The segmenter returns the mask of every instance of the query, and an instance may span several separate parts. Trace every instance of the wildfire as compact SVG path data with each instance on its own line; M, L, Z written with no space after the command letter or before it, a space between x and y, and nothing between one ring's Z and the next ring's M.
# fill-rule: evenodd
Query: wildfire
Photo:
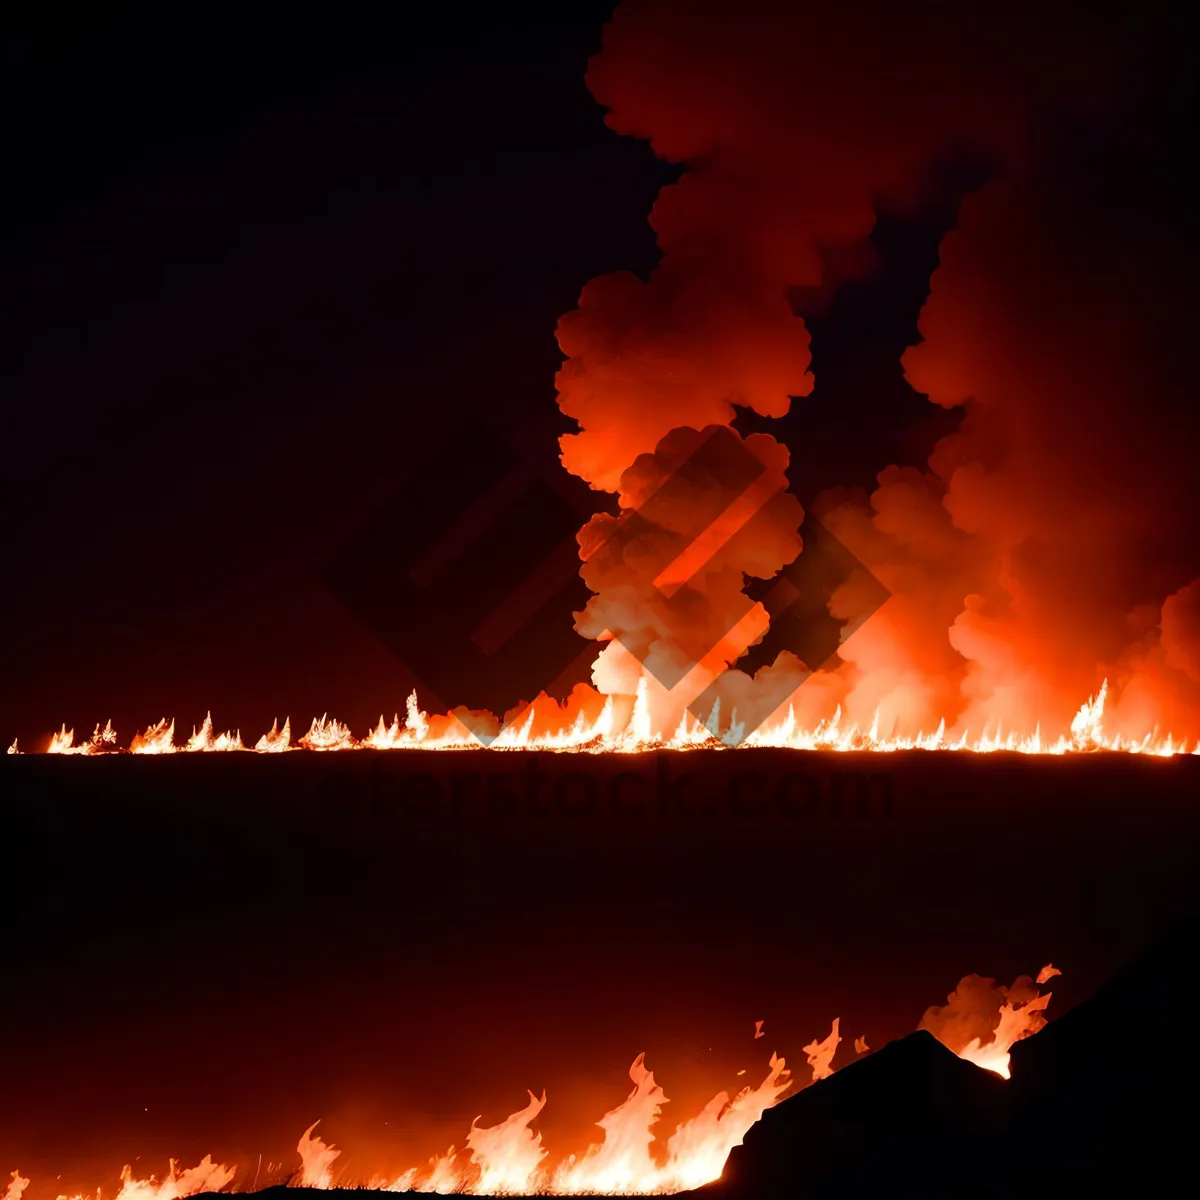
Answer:
M1108 751L1168 758L1184 754L1200 755L1200 747L1153 730L1138 739L1105 732L1103 722L1108 683L1081 705L1067 733L1051 741L1043 738L1039 726L1030 735L997 729L974 737L949 732L944 719L933 732L906 736L881 732L879 711L868 728L846 721L839 705L832 716L808 728L799 722L793 702L749 734L733 708L727 724L722 719L719 699L704 722L687 713L670 733L653 728L646 680L642 678L633 697L604 696L582 687L562 706L544 696L525 706L502 726L492 717L497 733L490 741L481 741L458 712L431 717L420 708L416 690L409 695L403 720L396 714L389 725L381 715L375 728L359 739L347 724L324 714L293 744L289 717L280 729L278 721L249 748L238 730L214 735L211 712L181 747L175 744L175 720L164 718L133 738L127 751L136 754L251 751L257 752L375 750L525 750L554 752L635 753L662 750L761 748L843 752L952 751L1046 755ZM65 724L51 736L46 753L93 755L121 750L110 721L79 746ZM8 749L9 755L22 753L15 740Z
M465 1154L452 1147L392 1177L375 1174L364 1185L345 1177L335 1166L343 1151L317 1134L318 1120L305 1130L295 1148L300 1161L291 1184L319 1190L356 1184L375 1191L489 1195L527 1195L546 1190L557 1194L665 1194L694 1189L720 1178L729 1155L756 1122L793 1087L794 1080L783 1058L772 1052L763 1081L734 1094L721 1090L695 1115L681 1122L660 1149L655 1129L668 1098L640 1053L628 1069L632 1088L625 1100L596 1121L604 1136L580 1155L570 1154L550 1167L541 1134L530 1127L548 1103L546 1093L527 1092L528 1102L497 1125L481 1126L477 1116L465 1136ZM951 1021L930 1022L930 1013L920 1023L963 1059L1008 1078L1011 1045L1043 1028L1050 994L1039 995L1027 976L1009 989L999 989L1005 1002L990 1009L991 1037L959 1045L962 1026ZM234 1181L235 1167L216 1163L207 1155L194 1167L180 1171L172 1159L166 1178L135 1179L129 1166L124 1167L115 1200L180 1200L198 1193L220 1191ZM841 1039L836 1018L827 1037L804 1046L813 1085L830 1076ZM976 1003L994 981L967 977L951 997L951 1006L929 1012L960 1018L966 1002ZM20 1200L30 1181L14 1171L2 1200ZM1049 964L1036 976L1036 986L1062 973ZM870 1052L863 1036L854 1045L856 1056ZM91 1200L82 1194L57 1200ZM967 997L951 1011L957 996ZM756 1022L755 1040L764 1023Z
M235 1168L213 1162L211 1156L207 1155L194 1167L178 1171L176 1160L170 1159L167 1177L160 1181L152 1175L144 1180L134 1178L131 1165L125 1165L120 1175L121 1186L114 1200L180 1200L201 1193L217 1192L228 1186L234 1178ZM11 1184L6 1200L17 1200L28 1180L15 1180L20 1185L14 1195ZM92 1200L89 1196L79 1195L69 1197L60 1195L57 1200ZM98 1187L95 1200L101 1200L102 1192Z

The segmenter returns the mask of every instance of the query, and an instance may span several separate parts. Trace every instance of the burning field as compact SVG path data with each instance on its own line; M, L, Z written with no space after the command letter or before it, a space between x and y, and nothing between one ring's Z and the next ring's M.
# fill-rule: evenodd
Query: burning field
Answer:
M1112 972L1197 899L1200 760L1200 530L1194 517L1194 182L1176 153L1178 45L1165 10L1077 14L1071 4L793 4L623 0L585 74L610 131L647 143L667 179L650 212L658 264L594 277L558 322L555 431L461 413L441 450L420 442L404 503L352 538L341 518L258 539L328 555L320 605L266 668L212 640L213 668L172 679L167 642L133 635L105 650L108 629L45 636L48 666L4 733L3 989L0 1092L16 1106L0 1123L7 1200L161 1200L280 1187L484 1194L852 1195L935 1180L942 1194L998 1197L1034 1177L1075 1187L1108 1154L1120 1173L1177 1134L1170 1068L1141 1062L1154 1003L1178 1017L1188 932L1115 979ZM373 675L339 662L332 710L312 719L302 661L348 613L390 657ZM879 378L839 377L880 394L873 419L838 413L838 341L891 346ZM862 331L844 314L861 292L883 287L913 241L902 334ZM1144 1104L1116 1090L1143 1069L1159 1092ZM1082 1113L1115 1139L1089 1158Z
M772 1053L762 1081L715 1095L697 1114L680 1122L665 1144L665 1157L651 1150L667 1095L640 1053L628 1070L633 1087L626 1099L597 1121L603 1137L580 1154L554 1156L531 1126L547 1104L547 1095L528 1092L528 1103L496 1125L471 1124L458 1151L453 1147L393 1176L363 1174L341 1166L342 1149L324 1140L315 1122L302 1133L295 1150L299 1161L268 1163L265 1177L260 1162L249 1185L252 1190L285 1181L302 1188L364 1187L380 1191L481 1194L630 1194L669 1193L696 1188L720 1178L728 1156L764 1114L797 1086L784 1059ZM1051 994L1038 989L1060 971L1048 963L1035 978L1021 977L1009 989L975 975L962 980L945 1005L929 1008L920 1025L961 1058L1005 1079L1009 1078L1009 1050L1017 1041L1042 1029ZM241 1184L234 1166L217 1163L208 1154L196 1165L182 1168L172 1160L164 1178L137 1178L128 1163L121 1171L118 1200L172 1200ZM805 1075L814 1083L832 1076L842 1038L836 1017L828 1034L805 1045ZM14 1170L5 1200L20 1200L30 1181ZM854 1038L853 1053L860 1056L871 1052L864 1036ZM755 1022L752 1040L766 1038L762 1020Z

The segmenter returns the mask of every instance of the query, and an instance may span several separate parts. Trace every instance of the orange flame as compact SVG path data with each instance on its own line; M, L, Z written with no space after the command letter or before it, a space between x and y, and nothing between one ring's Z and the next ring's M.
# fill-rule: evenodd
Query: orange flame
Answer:
M177 749L173 743L175 728L175 720L164 718L154 725L147 728L144 734L135 735L130 746L131 754L159 754L174 753Z
M193 732L186 745L185 749L190 752L205 752L210 751L219 752L245 749L239 730L235 733L227 731L214 737L211 712L208 712L198 732L193 726Z
M1045 1024L1043 1013L1053 993L1045 993L1021 1007L1009 1001L1003 1006L999 1022L990 1041L982 1046L979 1039L974 1039L963 1049L958 1052L959 1056L1006 1078L1010 1078L1010 1048L1017 1041L1035 1032Z
M504 1194L527 1194L534 1190L534 1184L540 1163L548 1153L541 1145L541 1134L532 1132L528 1126L546 1104L545 1091L539 1099L530 1090L528 1105L496 1126L484 1128L473 1123L466 1140L473 1161L480 1169L479 1178L473 1190L480 1195Z
M597 1122L605 1136L580 1155L569 1155L550 1170L541 1135L531 1127L548 1101L530 1091L528 1104L495 1126L480 1126L476 1117L465 1138L469 1161L451 1146L446 1153L431 1157L424 1168L412 1167L393 1178L374 1175L365 1186L375 1191L509 1195L551 1190L560 1194L629 1194L672 1193L697 1188L720 1178L730 1152L769 1108L775 1106L794 1083L784 1059L772 1053L767 1074L756 1087L743 1087L731 1100L728 1092L719 1092L694 1116L680 1123L664 1145L656 1148L655 1129L667 1097L640 1053L628 1069L633 1088L625 1100ZM931 1009L920 1023L963 1059L1008 1078L1010 1046L1042 1029L1051 994L1029 996L1033 982L1026 976L1010 989L995 989L992 980L964 979L946 1009ZM115 1200L178 1200L202 1192L217 1191L231 1183L235 1170L205 1157L196 1167L180 1172L172 1159L166 1179L135 1180L128 1165L121 1173L122 1186ZM335 1187L334 1165L342 1151L315 1134L319 1121L306 1128L296 1147L301 1162L293 1183L322 1191ZM826 1038L803 1047L815 1086L834 1072L833 1061L841 1041L839 1020L835 1019ZM991 1036L967 1038L962 1034L964 1014L985 1022ZM15 1172L2 1200L21 1200L28 1181ZM1060 972L1049 963L1038 975L1039 985ZM857 1055L868 1051L865 1035L853 1042ZM58 1200L91 1200L81 1195Z
M290 719L285 717L283 729L279 730L277 720L273 722L271 729L259 739L254 748L258 752L262 753L275 752L282 752L289 749L291 736Z
M955 751L1059 756L1073 753L1118 752L1167 758L1185 754L1200 755L1200 747L1153 730L1138 740L1106 732L1103 726L1108 681L1080 707L1067 734L1052 741L1043 738L1039 726L1027 734L998 729L974 737L950 731L944 719L933 732L904 736L882 732L879 709L867 729L845 719L840 704L831 716L808 727L800 723L793 700L748 735L735 706L725 723L719 698L703 723L686 711L670 733L654 726L650 684L643 674L632 696L603 695L581 684L562 707L544 695L520 709L489 744L489 749L600 753L637 753L658 750L765 748L844 752ZM289 718L280 730L277 720L252 748L256 752L372 750L476 750L484 747L455 712L432 717L421 710L415 690L407 699L404 722L396 714L389 725L381 715L375 728L359 739L346 724L324 713L293 746ZM129 752L143 754L247 750L238 731L214 735L210 713L182 748L174 745L175 719L164 719L133 738ZM90 740L78 746L65 724L51 738L47 753L91 755L118 749L116 733L110 722L97 726ZM15 740L7 752L20 753Z
M1062 972L1048 963L1033 981L1023 976L1010 988L994 988L994 980L971 976L962 980L945 1005L929 1009L920 1024L960 1057L1007 1079L1010 1075L1010 1049L1019 1040L1037 1033L1046 1023L1045 1012L1053 993L1039 994L1035 989ZM987 1038L974 1033L985 1020L991 1031ZM1001 1000L998 1014L994 1006L997 999Z
M298 1142L297 1149L301 1159L299 1186L322 1190L329 1190L333 1185L332 1163L339 1157L341 1152L338 1147L327 1144L318 1136L314 1137L313 1132L321 1121L317 1120L305 1131Z
M115 1200L179 1200L196 1194L219 1191L231 1182L235 1173L234 1168L215 1163L207 1154L197 1166L178 1172L175 1159L170 1159L168 1176L159 1183L153 1176L146 1180L134 1180L129 1164L124 1167L121 1176L122 1186Z
M562 1193L603 1192L603 1193L656 1191L658 1168L649 1150L654 1138L651 1128L657 1121L666 1098L651 1071L644 1066L644 1054L639 1054L630 1067L629 1075L635 1086L625 1101L595 1123L606 1132L603 1142L590 1148L578 1162L573 1157L554 1175L554 1189Z
M840 1019L834 1019L830 1034L821 1042L814 1041L802 1049L812 1070L813 1082L826 1078L833 1073L832 1063L837 1047L842 1040L839 1033Z

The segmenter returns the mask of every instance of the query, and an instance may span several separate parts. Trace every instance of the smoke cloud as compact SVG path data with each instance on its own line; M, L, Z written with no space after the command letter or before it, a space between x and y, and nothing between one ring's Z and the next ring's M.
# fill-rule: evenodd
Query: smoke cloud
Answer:
M964 201L958 229L946 237L916 344L903 358L907 380L934 404L964 410L958 430L938 443L925 470L887 468L871 494L827 493L814 506L826 524L892 594L882 610L843 643L839 663L813 677L787 653L753 679L731 670L719 686L751 710L767 674L794 676L798 715L825 716L840 702L854 720L906 735L946 724L973 735L999 728L1057 736L1106 674L1114 685L1110 719L1132 734L1159 725L1195 737L1200 663L1200 604L1186 494L1187 443L1173 427L1186 383L1167 349L1184 345L1195 311L1166 326L1156 320L1171 234L1146 228L1144 204L1125 221L1095 210L1096 172L1145 147L1097 148L1092 132L1135 93L1155 23L1144 8L1100 17L1069 5L861 4L672 3L667 0L627 0L617 8L586 79L614 131L648 140L655 153L687 169L662 191L650 216L663 259L645 281L625 271L593 280L560 324L559 405L580 429L561 438L563 465L597 490L616 493L622 514L636 512L714 428L732 424L739 408L778 418L811 392L809 334L788 300L795 289L825 284L823 263L864 261L828 253L864 244L881 205L896 210L912 200L923 170L949 145L970 145L996 164L992 182ZM645 667L667 720L763 634L766 614L743 594L747 578L767 578L801 552L801 505L784 491L789 453L768 434L724 443L733 460L748 451L780 487L690 581L685 603L661 595L661 559L692 534L686 496L623 542L613 536L621 519L601 513L579 534L584 578L596 595L576 624L583 635L609 642L593 674L603 692L632 692ZM858 609L853 579L832 596L831 614L847 621Z

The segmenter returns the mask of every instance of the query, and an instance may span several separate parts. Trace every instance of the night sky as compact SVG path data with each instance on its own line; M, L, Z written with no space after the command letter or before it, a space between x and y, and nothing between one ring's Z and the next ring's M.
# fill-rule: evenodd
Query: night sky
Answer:
M646 273L657 257L646 215L659 188L679 174L640 142L611 133L582 79L609 8L576 5L550 22L513 9L470 24L430 14L403 31L349 18L334 23L158 13L48 13L9 20L3 48L7 170L0 289L5 430L0 496L6 574L0 730L33 749L63 719L82 730L111 716L123 738L165 714L189 729L211 707L216 722L255 737L278 715L302 723L326 709L359 727L398 707L414 681L402 661L329 591L327 564L374 521L403 539L405 521L434 521L445 498L433 493L418 514L395 512L396 488L468 426L499 426L551 472L566 423L554 403L555 323L591 276L621 268ZM880 223L875 271L837 296L797 297L812 319L819 389L788 428L802 500L832 483L868 483L889 461L920 463L948 419L907 388L899 367L955 197L975 174L968 162L935 165L919 211ZM389 587L388 547L371 567ZM570 604L555 619L569 630Z

